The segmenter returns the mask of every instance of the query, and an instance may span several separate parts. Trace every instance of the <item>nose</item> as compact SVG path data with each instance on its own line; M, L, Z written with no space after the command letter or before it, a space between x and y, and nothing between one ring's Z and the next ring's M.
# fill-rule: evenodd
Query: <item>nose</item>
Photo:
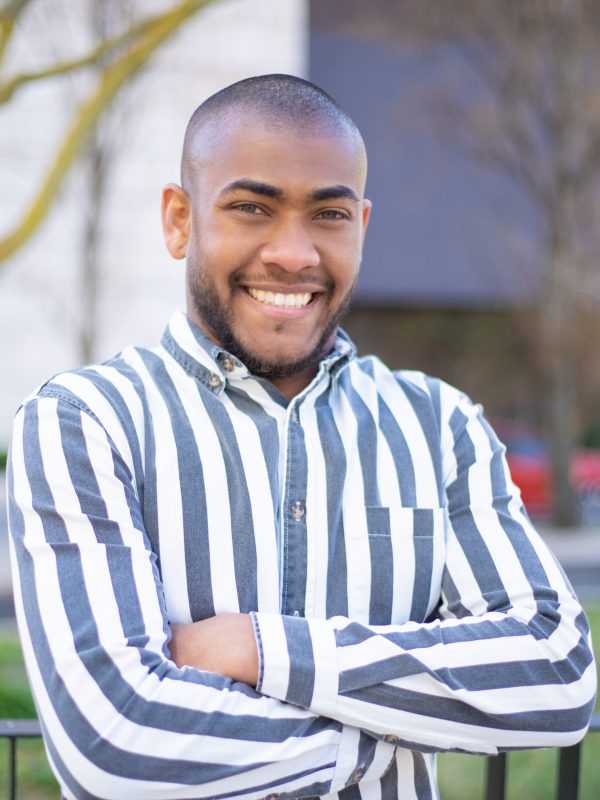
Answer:
M282 221L272 230L268 241L261 250L261 261L266 266L277 266L288 272L298 272L307 267L317 267L320 262L320 255L305 225L299 220Z

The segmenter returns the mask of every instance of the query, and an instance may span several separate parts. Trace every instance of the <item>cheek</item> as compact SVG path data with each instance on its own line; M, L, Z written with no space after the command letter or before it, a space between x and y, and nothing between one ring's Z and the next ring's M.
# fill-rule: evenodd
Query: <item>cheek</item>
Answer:
M345 281L352 282L358 272L362 251L362 238L360 229L357 227L345 232L341 231L336 235L315 243L322 255L322 262L333 277L341 282Z
M253 262L255 249L251 240L238 232L227 235L210 231L202 239L198 247L200 262L206 271L210 273L213 280L220 284L229 284L233 275Z
M337 252L335 255L335 261L330 262L330 274L336 285L337 291L345 294L348 289L354 284L358 276L360 261L360 250L350 247L343 252Z

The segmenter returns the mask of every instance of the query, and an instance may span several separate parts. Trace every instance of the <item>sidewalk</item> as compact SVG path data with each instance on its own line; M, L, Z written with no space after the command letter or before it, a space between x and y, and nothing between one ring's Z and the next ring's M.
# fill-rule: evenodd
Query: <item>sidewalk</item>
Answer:
M598 604L600 600L600 526L593 526L559 531L538 524L538 530L563 567L575 590L581 602Z
M593 526L582 528L566 529L558 531L551 527L540 524L536 526L542 537L561 563L566 568L573 566L584 567L597 567L600 571L600 526ZM600 595L600 583L598 589Z

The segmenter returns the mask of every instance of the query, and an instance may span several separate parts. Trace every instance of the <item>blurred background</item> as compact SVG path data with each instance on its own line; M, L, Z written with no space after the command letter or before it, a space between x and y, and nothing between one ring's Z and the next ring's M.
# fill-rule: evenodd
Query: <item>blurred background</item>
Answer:
M344 325L363 352L377 352L391 367L420 369L448 380L481 402L508 449L511 467L526 503L588 599L592 624L600 626L600 225L600 6L592 0L245 0L0 0L0 482L15 409L32 388L56 372L112 356L126 344L155 345L173 309L184 305L182 262L171 261L162 242L159 208L162 185L179 179L179 160L185 125L194 108L214 91L244 76L281 71L309 78L331 93L356 121L364 135L370 160L367 193L374 205L355 304ZM34 714L14 638L0 644L0 717ZM442 767L444 797L472 797L483 767L476 758L466 770L461 758ZM547 762L537 762L531 778L525 753L513 797L548 797ZM28 797L51 797L55 787L45 765L21 760ZM0 617L11 614L4 511L0 507ZM597 797L600 778L597 746L587 763L582 797Z
M370 159L368 194L375 203L355 305L346 325L362 352L376 351L392 366L422 369L456 384L481 403L509 446L510 462L531 514L563 527L600 522L600 369L599 163L600 159L600 6L593 2L467 0L414 2L339 0L144 0L11 0L0 7L0 351L3 370L0 397L0 450L7 447L13 414L21 399L38 383L57 371L113 355L126 343L155 344L172 309L183 306L182 264L168 259L158 220L161 187L178 176L183 131L193 108L216 89L248 75L280 70L310 78L330 92L354 117L365 136Z

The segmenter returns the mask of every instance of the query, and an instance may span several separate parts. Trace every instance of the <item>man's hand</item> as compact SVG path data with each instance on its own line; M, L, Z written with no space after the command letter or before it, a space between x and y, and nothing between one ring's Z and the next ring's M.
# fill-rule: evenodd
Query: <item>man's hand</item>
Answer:
M172 660L180 667L187 665L202 670L214 672L255 687L258 680L258 652L251 618L248 614L226 613L194 623L171 625L172 637L169 647Z

